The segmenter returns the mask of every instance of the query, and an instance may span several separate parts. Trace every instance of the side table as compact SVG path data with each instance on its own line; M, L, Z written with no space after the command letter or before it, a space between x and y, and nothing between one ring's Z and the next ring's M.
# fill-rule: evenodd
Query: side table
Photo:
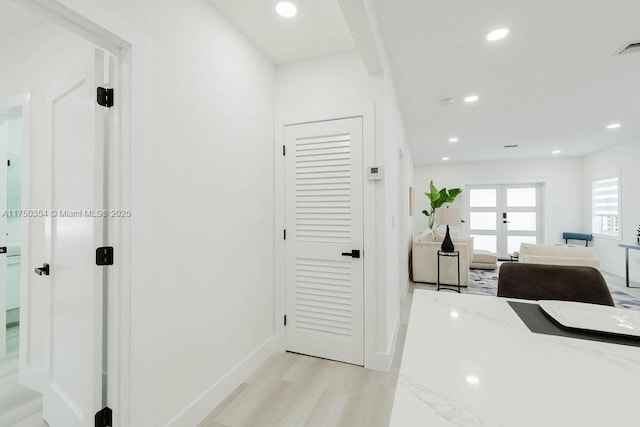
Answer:
M640 244L630 244L620 243L619 246L625 249L625 259L626 287L631 288L636 288L631 286L630 287L629 272L629 250L640 250Z
M437 255L438 259L437 264L437 290L439 291L441 287L446 290L454 290L461 294L460 277L460 251L445 252L441 250L438 250ZM440 284L440 262L442 257L455 257L457 261L457 285L447 284ZM456 287L458 289L450 289Z

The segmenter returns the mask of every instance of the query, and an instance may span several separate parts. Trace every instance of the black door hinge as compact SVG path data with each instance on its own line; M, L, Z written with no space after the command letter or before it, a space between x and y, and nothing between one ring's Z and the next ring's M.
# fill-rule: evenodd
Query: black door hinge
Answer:
M11 164L9 158L7 161L7 166L10 166Z
M100 247L96 249L96 265L101 266L109 265L113 265L114 255L114 248L109 246L105 247Z
M113 107L114 103L114 92L113 88L97 87L97 103L100 105L108 108Z
M283 156L286 156L286 146L284 145L282 146L283 150Z
M288 316L284 315L284 326L288 325L287 324L287 317Z
M283 237L285 241L286 239L286 229L284 229L283 232Z
M99 411L95 415L95 427L112 427L112 411L108 406Z

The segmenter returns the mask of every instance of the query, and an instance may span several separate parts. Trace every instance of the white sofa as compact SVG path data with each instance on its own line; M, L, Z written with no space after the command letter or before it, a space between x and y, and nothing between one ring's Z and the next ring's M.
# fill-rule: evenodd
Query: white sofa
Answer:
M423 233L421 236L414 237L412 249L412 279L414 282L437 283L437 261L438 263L437 251L440 250L442 242L442 236L436 235L435 238L428 233ZM452 237L452 241L454 242L455 250L460 251L460 286L467 286L469 281L469 271L471 256L473 253L473 238L468 238ZM440 279L441 284L457 285L457 261L455 257L442 257L440 261Z
M580 247L532 244L522 243L520 248L519 257L519 262L524 263L557 265L588 266L598 269L600 265L597 250L593 247Z

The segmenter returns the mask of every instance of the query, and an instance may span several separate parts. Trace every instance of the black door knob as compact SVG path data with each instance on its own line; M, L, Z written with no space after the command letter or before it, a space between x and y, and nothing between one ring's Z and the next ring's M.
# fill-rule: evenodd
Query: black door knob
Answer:
M343 251L342 256L348 256L354 258L360 258L360 250L353 250L350 252L344 252Z
M42 267L35 268L34 271L37 274L41 276L43 275L47 276L50 275L50 269L49 264L45 263L44 263Z

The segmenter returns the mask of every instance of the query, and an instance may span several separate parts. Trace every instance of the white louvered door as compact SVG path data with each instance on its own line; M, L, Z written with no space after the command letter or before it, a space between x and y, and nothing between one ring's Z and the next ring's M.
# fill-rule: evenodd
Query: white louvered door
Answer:
M286 349L290 351L359 365L363 365L363 257L344 256L355 250L363 253L363 176L362 153L362 117L285 126L286 200Z

